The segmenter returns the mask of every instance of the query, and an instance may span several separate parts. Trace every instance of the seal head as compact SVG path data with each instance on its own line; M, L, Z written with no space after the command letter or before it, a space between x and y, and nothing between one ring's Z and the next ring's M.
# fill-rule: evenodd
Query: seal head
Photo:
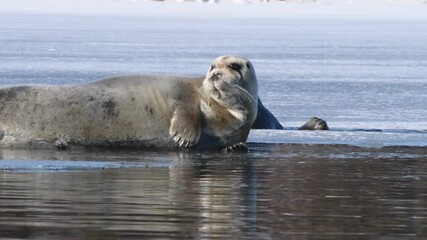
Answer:
M252 65L247 59L236 56L222 56L215 59L212 63L201 85L196 91L198 101L184 101L193 103L189 105L177 107L171 122L170 133L176 142L181 146L185 146L190 147L196 144L196 148L204 148L228 147L238 144L238 148L242 149L242 142L246 141L249 132L257 115L258 90L257 81L254 69ZM197 105L199 106L200 116L199 120L195 110L191 111L189 109ZM214 146L206 146L214 142ZM198 121L200 121L200 124L193 124ZM186 129L181 129L183 125Z
M258 90L257 81L254 69L251 63L246 59L240 57L230 56L226 56L215 59L210 68L203 83L201 91L203 95L201 103L201 109L206 117L206 123L211 134L216 135L224 135L241 127L248 122L254 123L257 113L257 108Z

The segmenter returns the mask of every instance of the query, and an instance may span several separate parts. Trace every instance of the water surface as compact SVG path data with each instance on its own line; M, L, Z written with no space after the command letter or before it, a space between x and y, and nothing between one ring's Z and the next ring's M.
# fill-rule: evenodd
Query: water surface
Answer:
M427 223L427 167L425 163L426 149L409 147L373 149L344 146L252 144L249 154L232 154L181 152L100 151L1 150L0 171L0 228L2 237L38 239L139 239L143 238L184 239L318 239L368 238L377 239L391 237L410 239L417 237L426 237Z

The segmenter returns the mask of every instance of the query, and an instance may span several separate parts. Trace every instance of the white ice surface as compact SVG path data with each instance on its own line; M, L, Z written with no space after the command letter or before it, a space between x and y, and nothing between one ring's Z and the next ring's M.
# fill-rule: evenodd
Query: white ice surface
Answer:
M308 131L286 130L252 130L249 136L248 142L261 143L275 143L298 144L339 144L363 147L370 147L399 146L410 146L427 147L427 132L393 132L359 131Z

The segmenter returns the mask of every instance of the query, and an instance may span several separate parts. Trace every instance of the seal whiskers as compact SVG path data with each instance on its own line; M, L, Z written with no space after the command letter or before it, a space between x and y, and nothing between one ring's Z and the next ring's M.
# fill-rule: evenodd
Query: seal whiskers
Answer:
M239 98L243 98L241 99L244 100L252 104L255 104L257 101L249 92L240 86L238 85L231 85L230 88L233 93Z

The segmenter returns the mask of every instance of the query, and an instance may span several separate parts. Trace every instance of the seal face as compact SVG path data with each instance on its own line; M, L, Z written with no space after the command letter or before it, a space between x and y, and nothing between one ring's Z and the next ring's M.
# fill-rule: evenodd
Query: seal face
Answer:
M244 143L257 116L258 104L257 81L253 65L246 59L235 56L223 56L214 60L205 78L195 78L172 76L128 76L116 77L78 85L22 86L0 88L0 146L44 147L55 146L62 148L72 146L135 147L140 148L153 147L170 149L178 146L202 149L245 149Z

